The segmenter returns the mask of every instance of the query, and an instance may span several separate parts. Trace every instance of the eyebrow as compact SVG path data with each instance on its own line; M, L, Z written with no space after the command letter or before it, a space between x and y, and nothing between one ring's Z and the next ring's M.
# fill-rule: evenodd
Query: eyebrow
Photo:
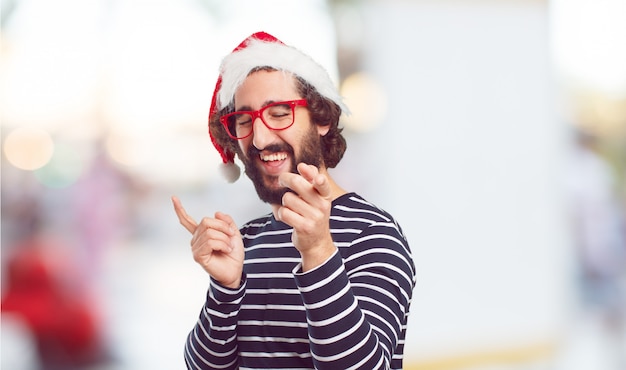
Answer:
M274 103L282 101L283 100L268 100L263 103L260 109L261 109L266 106ZM234 111L255 111L250 107L251 106L245 105Z

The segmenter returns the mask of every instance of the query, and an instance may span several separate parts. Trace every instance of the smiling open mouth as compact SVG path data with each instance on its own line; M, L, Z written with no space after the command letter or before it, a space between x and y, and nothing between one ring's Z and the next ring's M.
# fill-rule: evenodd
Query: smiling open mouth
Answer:
M281 153L261 154L260 153L260 158L263 162L280 161L287 159L288 156L287 153L281 152Z

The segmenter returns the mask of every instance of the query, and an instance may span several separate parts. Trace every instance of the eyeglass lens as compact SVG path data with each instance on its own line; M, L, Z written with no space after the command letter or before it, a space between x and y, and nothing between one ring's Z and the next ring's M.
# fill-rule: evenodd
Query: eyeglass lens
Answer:
M248 113L238 113L236 112L228 116L228 127L230 134L238 138L247 137L251 132L253 127L253 123L257 115L259 115L264 123L271 129L279 130L284 129L293 124L294 118L294 110L293 106L287 103L277 103L266 106L258 112Z

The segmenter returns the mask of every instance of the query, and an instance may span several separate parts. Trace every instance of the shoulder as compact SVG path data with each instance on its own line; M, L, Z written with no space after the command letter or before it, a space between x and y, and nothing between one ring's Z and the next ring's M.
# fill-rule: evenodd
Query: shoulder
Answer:
M383 269L407 284L408 289L412 286L415 274L415 267L409 244L400 226L392 216L387 212L356 194L351 193L337 199L333 206L331 217L331 231L348 270L352 273L367 268Z
M393 249L398 249L405 253L410 254L410 248L401 227L389 213L378 207L355 193L349 193L335 200L331 214L331 231L335 237L335 241L349 243L353 252L359 248L354 248L357 244L361 244L365 249L382 242L385 245L391 245Z
M389 213L355 193L348 193L334 200L331 215L331 223L341 223L342 227L351 227L363 230L366 228L378 225L393 227L402 235L401 228L395 220Z
M343 216L345 217L370 219L372 221L378 221L387 222L393 220L390 214L365 199L356 193L348 193L336 199L333 203L333 210L332 215Z

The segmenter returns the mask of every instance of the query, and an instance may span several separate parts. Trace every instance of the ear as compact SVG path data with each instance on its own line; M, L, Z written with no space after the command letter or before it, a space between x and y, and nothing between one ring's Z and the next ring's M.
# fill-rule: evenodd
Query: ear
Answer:
M320 125L317 125L316 124L318 133L320 136L324 136L328 133L330 129L330 125L326 125L324 126Z

